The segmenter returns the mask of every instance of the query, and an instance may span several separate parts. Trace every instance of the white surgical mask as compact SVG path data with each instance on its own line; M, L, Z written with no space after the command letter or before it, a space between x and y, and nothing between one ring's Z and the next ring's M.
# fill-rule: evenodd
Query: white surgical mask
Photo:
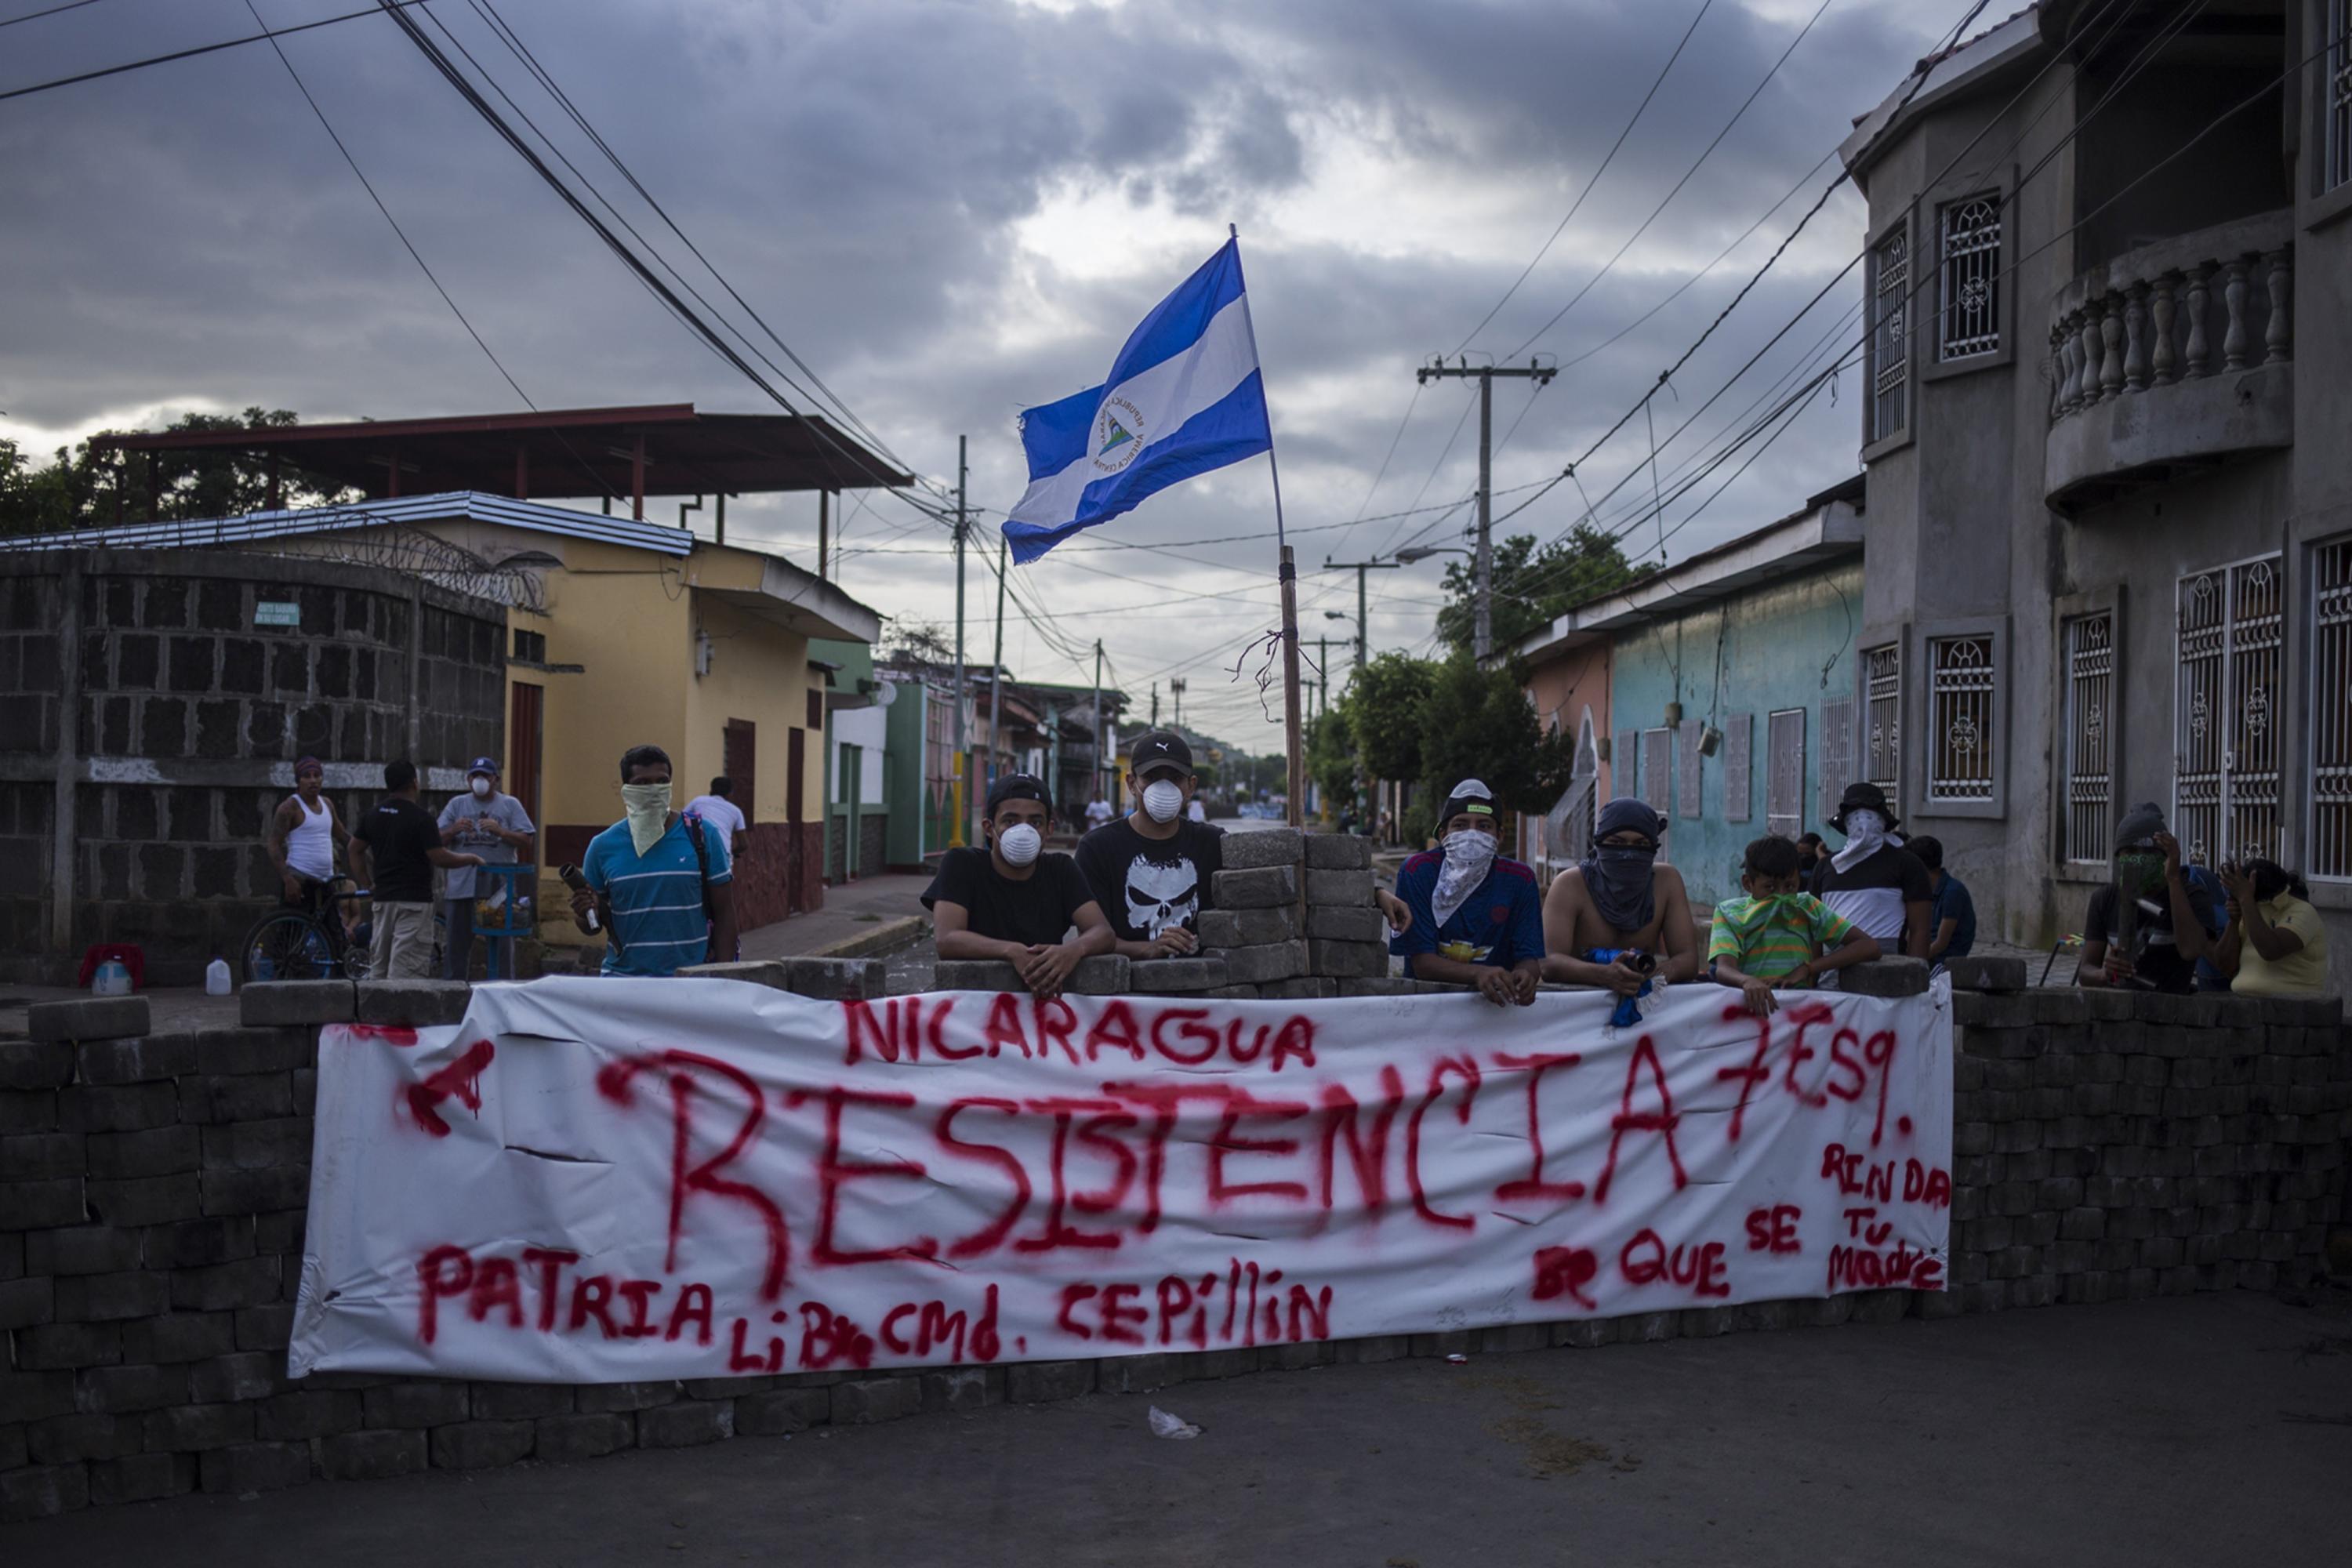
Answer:
M492 793L491 782L487 778L477 776L469 780L469 787L474 797L479 800L488 800Z
M667 829L671 803L671 785L667 783L624 784L621 791L634 849L641 857L658 842Z
M1028 866L1036 859L1042 848L1042 834L1034 826L1024 824L1002 831L997 837L997 845L1005 861L1015 867Z
M1181 785L1164 779L1150 783L1145 787L1142 796L1145 811L1155 822L1167 823L1174 820L1183 807L1183 793Z

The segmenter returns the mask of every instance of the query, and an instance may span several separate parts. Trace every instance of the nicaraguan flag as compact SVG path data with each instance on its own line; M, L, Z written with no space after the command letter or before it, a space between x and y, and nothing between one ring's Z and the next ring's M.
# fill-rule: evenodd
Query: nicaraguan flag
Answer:
M1152 311L1124 343L1104 384L1022 414L1021 431L1032 482L1002 529L1016 562L1028 563L1076 531L1110 520L1172 484L1271 449L1270 426L1235 239L1230 241Z

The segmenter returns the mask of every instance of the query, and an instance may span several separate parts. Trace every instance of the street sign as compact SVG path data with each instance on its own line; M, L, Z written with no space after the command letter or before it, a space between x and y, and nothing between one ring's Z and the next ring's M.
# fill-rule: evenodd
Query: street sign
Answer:
M255 626L276 626L299 627L300 624L300 606L299 602L257 601L253 623Z

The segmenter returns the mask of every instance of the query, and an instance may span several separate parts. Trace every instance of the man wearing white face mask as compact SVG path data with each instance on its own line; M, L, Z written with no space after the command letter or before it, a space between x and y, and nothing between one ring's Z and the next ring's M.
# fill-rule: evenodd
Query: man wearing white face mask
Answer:
M1483 783L1470 778L1456 785L1439 816L1442 849L1414 856L1399 870L1396 892L1411 913L1411 924L1390 945L1404 960L1411 977L1475 985L1488 1001L1500 1005L1533 1005L1545 955L1541 902L1534 872L1527 865L1497 856L1499 820L1495 796Z
M572 913L583 931L600 929L610 933L603 973L667 977L681 968L735 955L737 936L732 900L732 866L725 836L698 817L671 810L671 761L659 747L639 744L620 759L625 818L593 838L580 865L585 886L573 893ZM598 927L587 921L592 910L600 918Z
M1198 782L1188 742L1176 731L1157 729L1141 735L1132 746L1128 785L1138 804L1131 812L1093 829L1080 841L1076 861L1117 937L1115 951L1136 961L1195 952L1198 914L1205 907L1212 877L1221 868L1224 830L1186 815Z
M1041 1000L1056 996L1082 958L1113 950L1113 931L1070 856L1043 853L1043 838L1052 810L1043 783L1031 775L1013 773L999 778L987 794L984 813L989 846L950 848L921 900L933 916L938 956L949 960L1003 960L1013 963L1024 984Z
M530 856L536 831L520 800L499 790L499 769L493 757L475 758L467 775L468 793L451 798L436 821L444 846L474 853L484 865L520 864ZM473 920L477 900L515 892L510 879L478 877L470 867L447 870L445 884L444 979L467 979L474 939ZM497 939L497 973L500 979L515 979L513 938Z
M1816 868L1811 890L1833 912L1877 941L1883 952L1927 958L1934 893L1928 871L1894 830L1899 826L1881 788L1865 781L1849 785L1830 825L1848 841ZM1835 974L1822 976L1824 985L1835 986Z

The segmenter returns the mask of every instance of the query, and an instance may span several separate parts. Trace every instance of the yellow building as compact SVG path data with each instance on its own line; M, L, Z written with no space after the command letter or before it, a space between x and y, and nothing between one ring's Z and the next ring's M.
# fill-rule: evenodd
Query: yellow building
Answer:
M680 805L724 773L751 821L751 843L737 879L739 916L745 930L820 906L823 895L824 677L810 661L810 638L872 642L881 616L816 574L764 551L727 544L644 518L648 483L704 485L720 539L728 494L912 482L820 421L774 416L699 415L684 406L113 438L131 455L217 446L318 487L335 483L384 493L351 504L264 510L231 519L125 524L87 534L113 547L214 545L355 560L398 568L507 604L505 784L540 825L541 908L560 910L567 901L552 868L580 859L591 837L620 818L618 756L630 746L649 742L669 752ZM424 489L426 484L467 479L528 492L535 471L554 492L578 491L581 474L606 489L603 515L474 488ZM586 941L562 917L543 922L541 937L555 943ZM427 777L432 805L463 778ZM430 691L420 694L426 726L436 721ZM609 515L614 497L626 498L631 516Z

